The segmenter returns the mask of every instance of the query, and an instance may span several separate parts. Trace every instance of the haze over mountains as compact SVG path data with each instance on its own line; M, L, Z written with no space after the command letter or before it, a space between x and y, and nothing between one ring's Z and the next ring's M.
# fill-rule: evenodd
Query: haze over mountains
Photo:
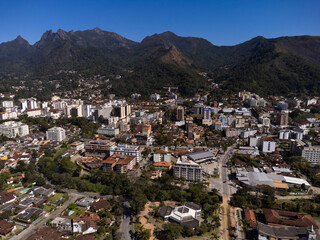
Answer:
M225 89L236 91L246 89L260 94L305 95L315 95L320 93L320 37L303 36L268 39L259 36L236 46L216 46L204 39L191 37L180 37L171 32L166 32L146 37L140 43L132 41L114 33L95 28L91 30L70 32L60 30L56 32L46 31L38 42L31 45L19 35L15 40L0 44L0 79L3 84L9 84L13 76L17 78L23 76L24 80L30 81L37 79L44 81L55 76L58 70L73 70L87 75L102 74L108 76L121 75L122 79L112 80L112 92L121 95L125 95L135 92L149 94L165 86L178 86L181 94L187 96L193 95L199 88L204 89L208 87L207 79L200 75L199 72L205 72Z

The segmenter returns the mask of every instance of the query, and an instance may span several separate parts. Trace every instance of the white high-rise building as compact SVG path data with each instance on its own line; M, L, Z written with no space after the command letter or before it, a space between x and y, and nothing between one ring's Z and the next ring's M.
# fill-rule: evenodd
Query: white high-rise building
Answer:
M191 160L189 160L188 161L187 156L182 156L182 157L178 159L176 163L173 167L173 171L174 175L175 176L179 178L183 178L189 181L201 181L202 177L202 169L200 165Z
M19 105L21 106L19 106L21 110L21 112L23 112L27 110L28 108L28 103L26 99L19 99L20 104Z
M24 136L29 134L29 129L28 125L20 122L8 121L9 122L4 122L4 123L0 125L0 135L2 135L10 138L14 138L18 136Z
M276 142L270 137L265 137L263 138L262 139L262 151L265 153L271 153L275 151L276 146Z
M59 127L55 127L48 129L48 131L46 133L46 137L48 140L57 141L61 141L65 139L66 137L65 130L63 128Z
M319 164L320 162L320 147L318 146L311 146L309 147L305 147L303 148L301 156L305 158L308 162L315 164Z
M13 101L2 101L1 103L1 107L4 108L13 108Z
M91 116L92 116L92 106L90 105L83 105L82 107L82 111L83 117L88 118Z
M38 108L38 104L36 99L34 98L29 98L28 100L27 98L28 109L37 109Z

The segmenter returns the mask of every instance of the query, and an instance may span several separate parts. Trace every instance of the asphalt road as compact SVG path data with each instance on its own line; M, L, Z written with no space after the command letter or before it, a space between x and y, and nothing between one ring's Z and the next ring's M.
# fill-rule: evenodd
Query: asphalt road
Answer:
M119 233L121 233L121 240L131 240L130 231L130 230L133 231L133 229L130 219L130 217L124 215L122 218L122 221L118 230Z
M224 155L220 157L220 171L222 183L222 188L221 190L223 198L223 202L221 206L222 213L221 226L221 231L220 236L223 236L223 239L226 240L230 239L230 231L232 226L235 226L236 236L237 234L237 239L244 239L240 224L238 220L237 214L234 208L231 207L229 203L230 198L232 195L236 190L237 189L233 187L233 183L229 180L228 171L228 167L227 169L226 165L230 157L233 153L234 146L228 148Z

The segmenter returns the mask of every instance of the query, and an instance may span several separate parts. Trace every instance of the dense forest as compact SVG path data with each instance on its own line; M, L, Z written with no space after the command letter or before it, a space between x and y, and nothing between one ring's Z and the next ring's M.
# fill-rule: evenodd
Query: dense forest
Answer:
M87 78L96 75L103 75L110 79L111 88L103 88L103 94L114 93L123 96L136 92L146 95L161 90L165 86L178 86L181 96L190 96L194 94L200 89L208 89L208 78L220 84L221 88L236 91L246 89L262 95L272 94L279 95L315 95L320 93L320 37L303 36L268 39L261 37L257 37L238 45L217 47L205 39L189 37L180 37L171 32L166 32L146 37L139 43L126 39L115 33L104 31L97 28L92 30L66 32L60 29L55 33L51 31L45 32L39 41L32 46L19 35L15 40L0 44L0 92L12 91L11 87L24 85L28 86L27 90L21 89L22 95L32 94L37 96L37 91L44 91L49 94L55 91L56 84L62 84L66 90L71 90L78 84L74 83L79 76ZM60 71L74 71L78 75L71 76ZM44 83L41 90L35 87L39 82ZM208 75L200 74L204 72Z

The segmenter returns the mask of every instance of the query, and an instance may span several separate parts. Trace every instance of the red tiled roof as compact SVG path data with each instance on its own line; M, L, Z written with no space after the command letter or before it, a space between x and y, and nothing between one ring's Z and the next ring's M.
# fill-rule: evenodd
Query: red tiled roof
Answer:
M163 161L161 162L157 162L153 164L155 167L169 167L173 164L170 162Z
M157 154L164 154L169 153L167 151L160 149L159 149L154 152Z
M309 227L313 226L316 229L318 229L318 226L314 219L313 219L311 215L306 215L296 212L292 212L279 210L269 209L263 209L267 224L272 225L294 226L299 227Z
M0 234L5 236L6 235L11 232L13 228L15 225L14 223L6 221L7 220L0 220Z
M263 137L262 140L265 141L274 141L274 139L270 137Z
M256 226L256 218L253 210L251 210L247 207L243 207L245 218L250 227L255 228Z

